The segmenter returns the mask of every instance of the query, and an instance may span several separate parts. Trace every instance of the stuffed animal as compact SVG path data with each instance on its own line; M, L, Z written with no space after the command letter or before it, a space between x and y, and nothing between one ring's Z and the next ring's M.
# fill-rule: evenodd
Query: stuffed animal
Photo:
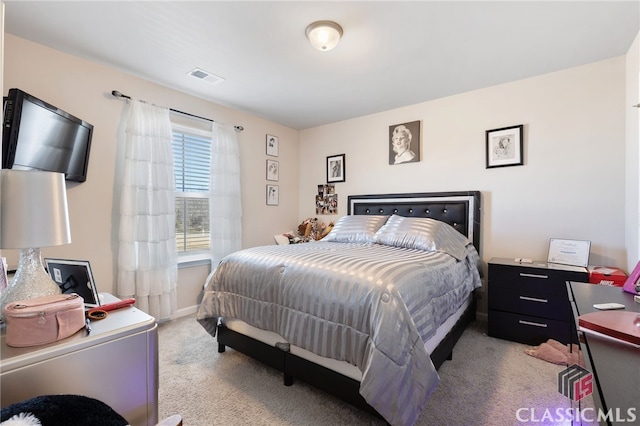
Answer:
M333 228L335 223L331 222L330 223L324 230L321 234L320 239L324 238L325 236L329 234L329 233Z
M298 226L297 231L302 241L305 242L322 239L326 234L326 225L317 218L307 218Z

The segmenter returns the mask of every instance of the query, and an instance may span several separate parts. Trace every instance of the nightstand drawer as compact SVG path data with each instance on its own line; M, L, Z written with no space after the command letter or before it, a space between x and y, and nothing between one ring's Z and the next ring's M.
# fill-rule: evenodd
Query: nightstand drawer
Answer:
M572 334L575 333L570 322L561 321L517 314L490 310L488 317L488 335L494 337L505 339L531 345L538 345L546 341L551 338L564 343L571 341Z
M537 268L522 266L513 266L495 265L489 264L489 288L494 287L516 287L527 292L545 292L545 294L555 294L560 295L566 298L566 281L585 281L588 277L586 273L569 271L546 269Z
M525 290L518 286L514 286L510 288L498 287L490 287L489 292L488 309L495 310L520 313L526 315L555 319L568 322L571 316L570 309L570 305L567 297L560 297L556 294L550 294L539 289L531 290Z

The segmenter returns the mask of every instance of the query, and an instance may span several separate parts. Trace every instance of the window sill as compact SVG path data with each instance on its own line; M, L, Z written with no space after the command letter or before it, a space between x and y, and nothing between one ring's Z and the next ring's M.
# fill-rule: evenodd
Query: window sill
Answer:
M211 262L210 254L207 252L202 252L198 253L184 254L178 256L178 268L185 268L205 265L210 266Z

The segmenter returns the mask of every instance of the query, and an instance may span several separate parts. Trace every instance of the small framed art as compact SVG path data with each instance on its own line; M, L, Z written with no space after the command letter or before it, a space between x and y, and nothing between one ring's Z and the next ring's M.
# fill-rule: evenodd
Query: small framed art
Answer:
M267 205L276 206L279 204L279 186L277 185L272 185L268 184L267 186L266 184L266 203Z
M486 168L523 165L523 125L514 126L490 130L486 130Z
M339 154L341 155L328 156L326 161L326 165L327 183L341 182L345 182L345 154Z
M89 261L56 259L44 258L47 270L52 279L56 282L64 294L72 293L76 293L84 299L85 306L91 307L95 307L100 305L99 299L91 268Z
M279 179L279 162L274 160L266 160L266 179L270 181L278 181Z
M266 154L270 156L275 156L276 158L279 154L279 138L276 136L267 134L266 137Z

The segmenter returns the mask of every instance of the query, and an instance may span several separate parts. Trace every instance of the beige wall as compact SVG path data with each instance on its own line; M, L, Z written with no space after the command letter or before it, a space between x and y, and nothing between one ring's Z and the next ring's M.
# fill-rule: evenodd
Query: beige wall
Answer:
M627 258L628 267L631 271L640 258L640 175L640 107L632 107L632 105L640 104L640 32L626 55L626 95L625 103L626 121L626 138L625 171L626 176L625 197L625 211Z
M318 184L326 182L325 157L330 155L346 153L346 182L336 184L340 202L339 215L322 217L327 222L345 214L348 194L468 190L484 191L482 255L485 262L494 256L545 259L549 237L591 240L591 263L631 268L638 255L637 230L638 208L625 210L625 181L628 188L634 184L637 198L637 160L625 173L625 150L634 152L638 159L637 134L629 133L629 99L635 89L629 89L629 61L638 64L633 54L545 75L301 131L297 131L154 84L114 70L6 34L4 54L4 91L17 86L94 124L95 130L87 183L68 184L73 244L44 250L44 256L91 260L100 291L114 291L115 254L113 205L118 126L125 104L109 95L113 89L144 100L246 127L240 135L242 164L244 247L272 243L272 235L295 227L301 219L315 215L314 199ZM485 169L485 130L518 124L525 124L525 166ZM422 120L422 162L388 166L387 126L412 120ZM280 207L265 207L264 139L267 132L280 137ZM188 309L195 305L208 267L197 267L180 270L179 308ZM625 223L636 231L634 236L625 235ZM3 251L10 259L15 259L15 252Z
M242 125L245 130L240 134L243 199L243 247L273 243L273 234L290 229L298 223L298 131L151 83L128 74L51 49L6 33L4 55L4 92L13 87L17 87L93 124L94 130L87 181L83 183L68 183L68 196L72 241L70 245L43 249L43 256L90 260L99 291L115 292L117 237L115 226L117 215L113 210L113 199L119 195L114 186L118 128L126 104L110 95L113 89L133 97L231 124ZM280 206L267 208L265 200L266 171L265 137L266 133L279 136L280 186ZM188 308L196 304L208 267L180 269L179 280L179 308ZM15 266L18 257L14 251L3 250L2 254Z
M300 171L300 217L313 214L313 194L317 184L325 181L324 156L346 153L346 183L336 183L336 191L339 195L339 215L322 217L326 221L346 214L347 196L351 194L477 190L483 191L481 253L484 260L496 257L546 259L549 238L590 240L592 244L590 261L595 264L627 267L624 218L625 198L625 118L627 107L625 100L625 57L613 59L536 77L302 131L300 135L300 158L317 158ZM485 130L519 124L525 124L524 166L485 169ZM388 126L415 120L422 120L422 162L388 166Z

